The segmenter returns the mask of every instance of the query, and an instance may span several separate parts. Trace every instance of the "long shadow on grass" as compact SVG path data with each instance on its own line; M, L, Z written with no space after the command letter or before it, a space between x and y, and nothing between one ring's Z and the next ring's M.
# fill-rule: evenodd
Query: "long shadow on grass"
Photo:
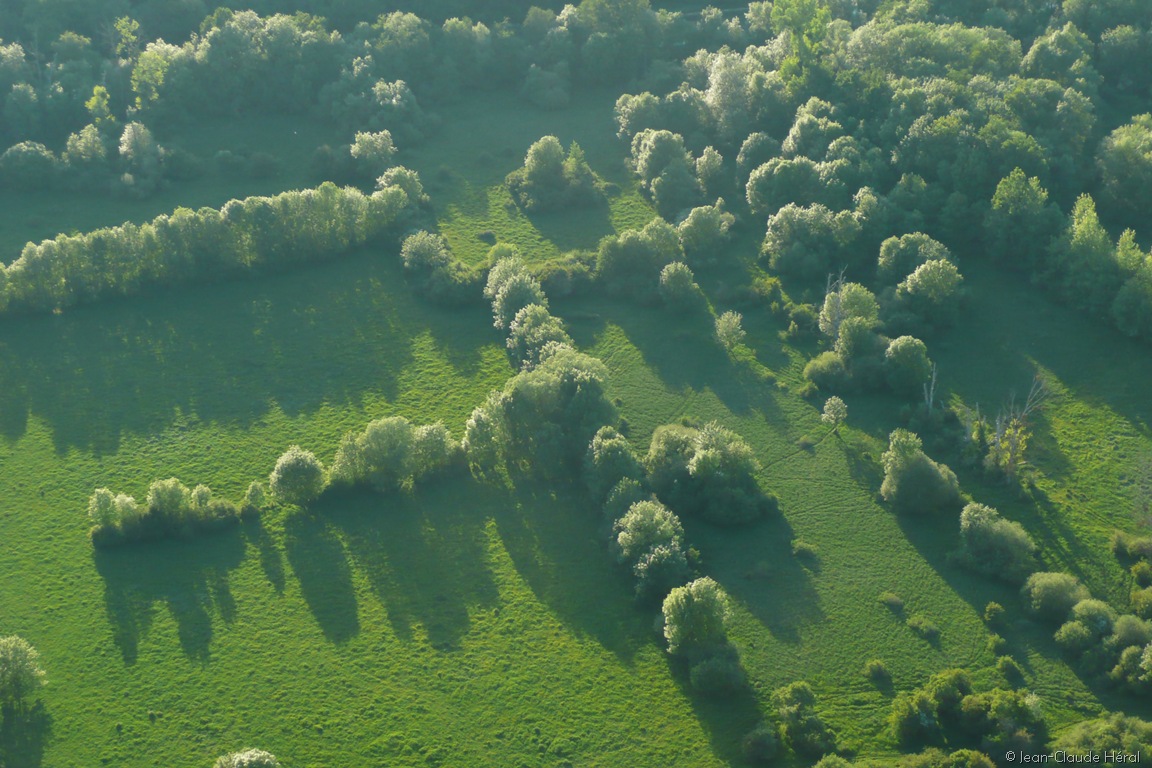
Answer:
M229 587L228 573L240 565L245 553L243 538L233 530L188 541L157 541L94 552L96 568L105 582L105 603L115 642L126 664L134 664L138 656L139 643L149 630L158 603L166 606L176 623L181 647L189 658L202 662L208 662L213 631L213 613L228 623L235 618L236 606Z
M702 551L704 572L716 579L732 596L742 604L779 640L794 644L800 642L800 627L824 620L824 614L810 574L791 551L792 528L783 516L777 513L755 524L733 528L720 528L692 519L684 520L687 541Z
M303 596L326 638L334 643L343 644L359 633L358 607L352 580L351 570L344 547L333 526L321 515L310 510L291 513L285 521L285 546L288 561L299 582Z
M628 573L612 565L602 534L599 511L576 489L561 483L548 485L529 477L517 477L515 495L496 510L495 519L502 540L517 570L536 596L575 634L589 637L627 663L633 658L639 639L650 635L651 625L645 613L637 609L633 598L634 582Z
M708 734L713 754L728 766L743 766L748 764L743 757L741 747L743 738L764 719L753 690L746 684L734 691L718 695L703 695L692 688L689 665L681 659L669 658L669 666L672 676L691 703L695 715Z
M443 651L453 650L470 627L470 609L497 604L498 592L490 571L485 526L490 509L502 501L493 490L475 483L464 472L454 472L449 476L430 479L412 494L397 492L383 494L361 489L328 493L316 509L341 530L352 560L367 577L386 610L390 624L400 639L411 640L417 625L422 627L431 646Z
M21 711L6 705L0 712L0 766L7 768L39 768L43 762L43 753L51 733L51 718L40 701L29 708Z
M100 453L115 452L124 433L152 433L169 425L176 413L193 414L204 421L250 425L269 412L273 402L289 414L314 411L324 404L358 404L365 392L379 392L392 401L399 392L399 377L413 360L413 337L425 332L462 378L477 375L483 362L478 348L490 344L490 323L482 306L441 311L413 297L389 248L333 262L257 279L171 290L157 296L114 301L70 310L59 316L4 318L0 325L0 431L11 440L23 434L30 413L50 424L58 451L75 447Z

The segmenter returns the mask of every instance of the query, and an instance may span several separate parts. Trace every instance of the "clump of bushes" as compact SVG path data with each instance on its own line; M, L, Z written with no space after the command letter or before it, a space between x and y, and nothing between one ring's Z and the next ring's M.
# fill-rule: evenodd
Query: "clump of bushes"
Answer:
M828 754L836 749L836 735L824 722L815 708L816 700L815 694L808 682L798 681L776 691L773 696L781 726L783 741L797 754L810 757Z
M1090 597L1089 592L1076 577L1066 573L1040 572L1031 575L1024 584L1021 593L1028 611L1039 617L1054 623L1063 621L1076 604Z
M222 756L215 761L213 768L280 768L280 763L272 754L262 750L250 749Z
M761 724L744 736L741 743L741 748L744 759L754 765L769 765L774 759L778 751L778 741L775 729L766 724Z
M380 490L391 490L410 487L422 478L447 466L457 455L461 448L442 424L415 426L402 416L384 417L370 422L362 432L351 432L344 437L337 451L331 470L331 481L352 484L369 484Z
M961 546L958 557L959 561L975 571L1006 580L1020 583L1034 567L1035 543L1019 523L1003 519L995 509L978 503L969 503L964 508L960 517Z
M716 423L709 423L699 429L678 425L663 425L655 431L645 463L652 488L665 503L684 514L697 514L711 522L724 525L747 523L776 508L776 498L759 487L755 476L760 467L749 446L740 436Z
M891 433L889 447L882 457L885 474L881 489L881 496L899 513L919 513L924 514L959 507L961 500L957 478L950 468L929 458L922 450L922 440L915 434L903 429L897 429Z
M467 267L452 255L445 240L439 235L421 231L405 238L400 253L405 273L412 282L416 292L434 301L445 303L461 303L472 299L479 284L479 273Z
M152 482L144 505L139 504L134 497L124 494L115 494L107 488L97 489L89 499L88 516L92 525L90 536L94 546L102 548L133 542L172 537L186 537L199 533L221 530L238 522L241 512L232 502L214 498L208 485L199 485L191 490L176 478ZM253 509L246 505L245 510L258 511L258 506Z
M603 199L603 195L579 145L573 141L566 154L558 138L550 135L540 139L529 148L523 167L509 174L505 182L514 199L524 209L532 211L549 211L597 204Z
M677 516L657 501L645 500L633 503L625 514L613 524L612 547L619 562L631 567L637 580L637 596L642 599L667 595L671 589L685 583L688 579L690 572L685 552L683 528Z

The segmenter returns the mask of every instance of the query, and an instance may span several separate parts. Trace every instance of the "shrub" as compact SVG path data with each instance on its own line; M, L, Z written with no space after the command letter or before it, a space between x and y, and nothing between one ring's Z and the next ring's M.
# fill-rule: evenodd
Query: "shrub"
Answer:
M882 660L874 659L867 662L864 668L864 675L871 681L877 684L883 685L891 682L891 674Z
M882 497L891 503L896 511L902 513L914 511L927 513L959 506L960 500L959 486L955 475L947 466L933 461L921 451L922 442L917 435L906 430L898 429L891 433L889 448L882 456L885 475L881 488Z
M1002 624L1005 611L1002 605L996 602L989 602L985 607L982 617L985 623L993 627L997 627Z
M803 374L806 379L822 390L835 391L843 391L847 386L850 380L850 375L842 357L834 351L828 350L823 352L808 362L804 369Z
M1090 648L1097 639L1086 625L1078 621L1069 621L1062 625L1053 638L1063 651L1074 657L1078 657Z
M388 169L396 153L396 149L391 133L386 130L376 132L356 132L353 143L349 146L349 153L355 162L360 176L365 179L376 179Z
M746 675L737 658L732 654L717 654L693 665L690 672L690 682L693 689L706 696L725 696L741 689L747 682Z
M812 689L807 682L798 681L776 691L773 697L781 723L784 740L797 754L810 756L823 755L833 751L836 746L835 733L828 728L815 709L816 698Z
M213 768L280 768L280 762L271 754L262 750L250 749L220 757L216 761Z
M1018 583L1033 569L1035 545L1031 538L1019 523L1003 519L995 509L981 504L970 503L964 507L960 517L961 549L960 554L963 563L980 572Z
M266 490L263 484L258 481L252 481L249 486L245 494L243 509L247 512L259 512L263 507L266 501Z
M626 230L615 236L607 236L600 242L596 257L596 277L612 292L644 299L651 297L656 293L659 283L659 275L667 264L684 261L684 253L677 230L658 216L640 230Z
M175 478L154 481L149 488L147 499L147 508L149 513L173 522L178 521L186 517L190 509L190 493L188 488Z
M1059 622L1065 619L1076 604L1090 597L1088 591L1077 578L1065 573L1041 572L1032 574L1027 580L1021 592L1026 606L1029 611L1051 622Z
M777 737L774 729L765 724L761 724L743 737L741 744L742 753L745 760L754 765L769 765L776 756L778 749Z
M0 637L0 706L22 708L37 694L45 679L45 673L40 663L39 654L33 646L19 636Z
M1011 656L1000 656L997 660L996 667L999 673L1010 682L1015 683L1024 680L1024 671L1020 666Z
M324 468L314 454L293 444L280 456L269 478L269 489L274 496L283 501L292 504L303 505L317 498L324 489L326 481Z
M746 333L742 327L742 314L732 311L726 311L715 320L715 331L717 340L726 350L730 352L745 339Z
M473 296L478 276L452 256L445 241L441 236L424 231L420 231L406 238L400 251L405 273L412 279L416 292L435 301L454 303L465 301Z
M685 584L691 578L691 569L688 562L688 557L679 544L673 542L654 546L638 558L633 567L633 574L637 580L636 595L639 600L661 599L669 593L671 589Z
M849 761L842 757L834 754L829 754L820 759L813 768L848 768L852 765Z
M905 604L903 599L894 593L886 591L880 594L878 601L892 612L898 614L904 611Z
M42 189L52 184L58 171L59 162L55 155L44 145L36 142L22 142L7 149L0 157L0 173L12 187L27 189Z
M1078 754L1091 753L1101 753L1109 750L1125 752L1131 754L1147 752L1152 745L1152 723L1118 713L1079 723L1066 731L1054 741L1053 747Z
M699 266L714 264L719 261L717 252L729 241L729 230L736 220L733 215L724 211L723 206L724 201L720 198L715 205L693 208L687 217L678 225L677 229L685 255L690 264Z
M877 276L883 282L890 284L901 281L920 266L930 260L951 260L952 256L947 247L927 235L918 232L897 237L889 237L881 245L877 268Z
M722 587L709 577L703 577L671 591L663 602L664 633L669 653L680 655L691 655L712 650L727 643L727 625L730 613L728 597Z
M1007 647L1007 641L999 634L991 633L986 640L986 649L995 656L1003 655L1006 651Z
M942 259L933 259L922 264L898 286L895 296L901 308L916 318L919 324L929 331L948 327L954 324L959 313L963 278L953 262Z
M912 615L907 618L906 624L916 635L929 642L934 644L938 640L941 633L938 627L931 621L925 617L918 615Z
M441 423L416 427L403 417L395 416L371 421L361 433L349 433L342 440L333 463L331 475L333 480L352 484L368 483L381 490L387 490L409 486L424 476L447 465L456 453L457 446L447 429Z
M512 322L520 311L529 305L538 305L547 309L548 301L539 282L525 271L518 271L504 279L492 302L494 326L501 330L508 330Z
M507 177L506 184L514 199L525 209L535 211L545 211L595 204L603 198L580 147L572 142L566 156L562 146L556 136L545 136L533 144L528 151L524 166Z

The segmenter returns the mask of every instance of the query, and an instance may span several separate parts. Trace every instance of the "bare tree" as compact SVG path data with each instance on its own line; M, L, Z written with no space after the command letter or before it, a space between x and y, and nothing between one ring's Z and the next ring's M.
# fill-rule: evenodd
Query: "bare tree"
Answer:
M1030 417L1041 409L1050 396L1050 391L1039 375L1037 374L1027 396L1022 403L1018 401L1014 392L1010 395L1008 403L998 413L989 436L989 449L985 461L986 468L1002 471L1006 479L1012 480L1017 477L1032 433Z

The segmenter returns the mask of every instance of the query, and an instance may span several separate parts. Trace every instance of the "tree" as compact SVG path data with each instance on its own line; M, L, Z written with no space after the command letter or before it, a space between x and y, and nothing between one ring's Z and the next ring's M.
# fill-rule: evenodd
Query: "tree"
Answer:
M761 253L773 270L807 280L821 279L848 260L848 250L860 234L861 226L850 211L833 212L823 205L818 204L804 208L788 203L770 218Z
M885 474L881 489L882 498L891 503L898 513L914 512L928 513L960 506L959 484L955 475L946 465L931 460L922 450L922 442L916 434L903 429L897 429L891 433L889 449L881 456Z
M290 504L303 505L317 498L324 489L326 482L324 468L314 454L293 444L280 456L269 478L269 488L274 496Z
M929 380L932 372L932 364L927 355L927 348L924 342L911 336L901 336L891 341L885 353L885 368L889 384L893 390L902 393L918 393L922 385Z
M1143 223L1142 215L1152 201L1152 114L1142 114L1136 116L1128 123L1116 129L1102 142L1097 157L1097 163L1101 178L1104 201L1111 210L1133 225Z
M7 707L24 708L37 693L44 682L46 675L40 663L39 653L25 640L18 636L0 637L0 704Z
M681 262L674 262L665 266L660 274L659 289L661 296L668 305L684 308L689 306L702 296L699 285L695 282L693 272L687 265Z
M836 734L827 727L815 708L816 700L815 694L808 682L798 681L776 691L773 695L781 725L782 734L785 742L797 753L809 756L821 755L834 751L836 746Z
M917 318L918 323L930 330L949 327L954 324L959 313L963 276L951 261L943 259L932 259L920 265L897 286L896 300L904 310Z
M386 130L375 132L357 132L349 150L351 156L355 161L362 177L368 179L375 179L385 172L389 168L396 153L396 149L391 133Z
M690 265L708 265L719 262L718 251L729 241L729 230L736 220L733 215L725 211L723 199L718 199L714 205L693 208L677 228L686 259Z
M727 594L719 584L709 577L703 577L671 591L663 602L664 635L668 645L668 652L675 655L693 655L712 650L727 643L727 626L731 611Z
M250 749L223 756L217 759L212 768L280 768L280 763L272 754L265 751L254 749Z
M1019 523L1003 519L995 509L973 502L965 506L960 517L961 559L972 568L985 574L1018 583L1033 568L1033 554L1037 546Z
M612 426L604 426L598 430L589 445L584 466L584 478L594 502L602 503L624 478L642 482L645 478L645 471L627 439Z
M842 277L830 282L818 320L820 330L835 341L839 338L841 327L846 320L857 319L862 321L864 326L870 329L879 324L879 306L872 292L860 284L849 282L845 283Z
M550 135L541 138L529 148L523 167L507 176L506 183L514 199L525 209L535 211L555 210L559 208L594 204L601 199L595 177L585 159L582 149L575 143L571 144L566 155L558 138Z
M520 311L526 307L534 305L547 309L548 301L539 282L524 270L512 274L503 280L492 304L495 328L507 330Z
M1021 591L1022 596L1029 611L1049 621L1056 623L1063 622L1077 603L1090 597L1088 590L1083 586L1077 578L1069 574L1053 572L1033 573L1027 580Z
M838 433L839 426L846 421L848 414L848 407L840 397L832 396L826 402L824 406L821 418L822 422L829 425L834 433Z
M881 244L877 267L877 276L882 281L888 283L898 282L915 270L919 266L930 260L951 260L952 256L948 248L924 233L917 232L897 237L890 237Z
M1011 174L1000 181L992 200L992 205L985 218L984 231L990 254L999 263L1015 270L1030 271L1039 267L1045 257L1049 243L1058 235L1063 217L1058 208L1048 201L1048 193L1037 177L1029 177L1018 167Z
M523 367L528 368L535 367L540 361L542 356L551 345L562 345L573 346L573 341L565 330L563 322L549 313L545 307L537 304L531 304L519 310L509 326L509 334L506 345L513 359Z
M623 517L616 521L613 527L613 547L620 562L633 565L653 549L661 546L678 549L683 549L683 528L677 516L659 502L648 500L634 503Z
M734 311L726 311L715 320L715 328L716 338L725 349L730 352L744 340L746 333L742 327L742 315Z

